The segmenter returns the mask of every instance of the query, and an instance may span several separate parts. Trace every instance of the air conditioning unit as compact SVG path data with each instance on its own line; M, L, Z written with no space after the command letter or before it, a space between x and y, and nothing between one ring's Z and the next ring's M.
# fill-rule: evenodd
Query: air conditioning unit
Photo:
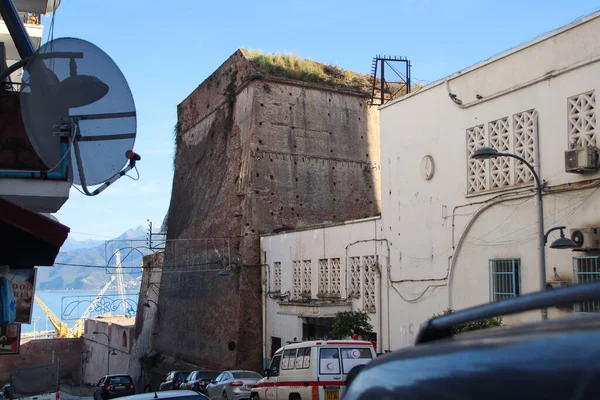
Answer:
M555 289L565 287L570 285L570 283L565 281L548 281L546 284L546 289Z
M599 153L598 148L591 146L583 146L581 147L577 147L573 149L565 151L565 171L569 173L578 173L593 172L597 171L600 163Z
M572 250L577 251L585 251L596 250L600 249L600 227L592 227L590 228L583 228L573 229L570 231L571 235L571 239L576 243L577 247Z

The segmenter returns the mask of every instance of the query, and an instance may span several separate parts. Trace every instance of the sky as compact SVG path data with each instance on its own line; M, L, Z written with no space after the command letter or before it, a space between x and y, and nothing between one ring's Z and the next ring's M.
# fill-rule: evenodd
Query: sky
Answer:
M291 53L365 74L370 73L372 58L377 54L407 56L411 61L413 78L425 83L432 82L571 22L600 9L597 0L558 1L554 0L382 0L375 2L348 0L258 0L254 1L232 0L225 2L201 0L64 0L54 15L54 38L74 37L90 41L106 52L118 65L129 83L137 108L137 137L134 150L143 158L138 164L139 181L122 178L97 197L88 197L72 189L69 199L55 216L71 229L70 237L77 240L114 238L129 229L153 222L156 231L160 226L168 209L173 175L174 127L176 123L176 107L207 77L240 47L271 52ZM46 42L51 24L51 16L43 19Z

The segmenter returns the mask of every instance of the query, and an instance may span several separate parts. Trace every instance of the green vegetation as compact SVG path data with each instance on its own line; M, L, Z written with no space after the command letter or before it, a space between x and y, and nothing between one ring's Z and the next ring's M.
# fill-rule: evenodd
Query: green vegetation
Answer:
M356 334L364 339L368 338L373 332L373 327L369 321L369 317L366 311L350 311L348 312L339 312L335 314L333 324L332 335L334 339L341 339Z
M281 77L303 81L327 84L340 87L363 90L367 90L371 87L370 76L361 74L350 71L344 70L336 66L329 65L302 58L292 54L284 54L276 53L269 55L263 53L257 50L248 51L249 59L254 62L263 74L268 75Z
M494 327L498 327L503 326L502 317L492 318L474 322L472 322L462 326L457 326L453 328L453 333L458 334L466 332ZM454 309L449 308L444 311L442 315L434 314L432 318L450 314L454 312Z

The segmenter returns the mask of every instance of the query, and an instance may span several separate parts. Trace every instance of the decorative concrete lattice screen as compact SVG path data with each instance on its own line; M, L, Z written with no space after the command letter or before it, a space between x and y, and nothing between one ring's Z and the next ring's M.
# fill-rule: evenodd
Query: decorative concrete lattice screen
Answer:
M493 121L488 123L489 140L490 146L499 151L500 152L510 152L510 139L508 117ZM490 160L490 188L492 189L506 187L511 185L511 158L507 157L499 157Z
M300 261L293 261L293 276L292 299L299 299L300 297L302 286L302 269Z
M477 149L488 146L502 152L515 154L521 156L530 163L536 163L537 129L537 118L535 110L529 110L512 115L512 118L506 117L489 122L486 130L483 124L472 127L466 130L467 142L467 194L475 193L489 190L506 188L515 185L528 183L533 181L533 176L527 167L520 161L507 157L502 157L486 160L475 160L470 157Z
M467 139L468 159L467 163L468 169L468 193L472 193L488 189L487 188L486 169L485 167L487 161L483 160L477 160L470 158L474 151L486 145L484 125L480 125L467 129Z
M590 146L597 146L596 133L595 96L595 91L590 91L568 99L568 122L569 140L571 147Z
M378 273L378 257L372 255L363 257L364 263L364 287L363 308L368 311L372 312L376 312L376 297L375 292L376 284L375 284Z
M537 128L534 110L530 110L517 114L513 115L514 152L517 155L521 156L531 164L536 162L535 152ZM533 181L533 175L527 166L520 162L516 162L514 168L515 172L514 177L515 184L529 183Z
M331 274L330 283L330 294L334 296L341 296L341 273L340 258L334 258L330 260L330 270Z
M309 260L304 260L303 263L302 286L302 294L305 295L311 295L311 261Z
M318 293L324 295L329 293L329 270L328 259L319 259L319 274L318 289Z
M276 292L280 292L281 290L281 262L274 262L274 282L273 291Z
M360 257L350 257L349 276L350 274L349 281L349 286L348 291L349 289L348 297L352 297L359 298L361 293L360 264Z

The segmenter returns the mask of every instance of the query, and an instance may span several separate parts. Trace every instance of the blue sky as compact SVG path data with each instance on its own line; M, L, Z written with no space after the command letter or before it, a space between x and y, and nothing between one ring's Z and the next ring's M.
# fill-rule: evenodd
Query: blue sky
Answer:
M176 122L176 106L238 48L259 49L268 52L288 52L355 71L369 73L374 54L406 55L412 61L412 76L427 83L436 80L600 9L597 1L520 0L464 0L460 1L428 0L381 0L377 2L328 0L248 1L233 0L226 2L199 0L63 0L55 16L54 37L77 37L96 44L112 57L128 80L136 103L138 115L138 133L135 150L143 156L138 166L141 176L139 182L123 178L97 197L89 198L72 189L70 198L57 214L60 221L71 228L71 237L79 240L112 238L151 219L157 227L161 224L169 204L173 170L173 128ZM47 38L51 18L43 18Z

